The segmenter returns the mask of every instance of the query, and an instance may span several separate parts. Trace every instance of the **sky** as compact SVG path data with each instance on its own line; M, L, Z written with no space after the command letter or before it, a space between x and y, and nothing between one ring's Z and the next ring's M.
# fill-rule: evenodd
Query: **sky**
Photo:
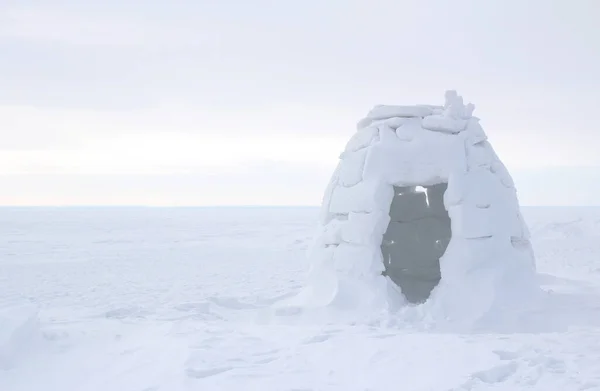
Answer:
M362 117L376 104L443 104L444 90L455 89L471 103L494 148L514 176L522 205L597 205L600 183L600 121L596 118L600 97L600 31L597 26L600 4L597 0L489 0L377 0L231 1L186 0L160 1L0 0L0 205L318 205L341 151Z

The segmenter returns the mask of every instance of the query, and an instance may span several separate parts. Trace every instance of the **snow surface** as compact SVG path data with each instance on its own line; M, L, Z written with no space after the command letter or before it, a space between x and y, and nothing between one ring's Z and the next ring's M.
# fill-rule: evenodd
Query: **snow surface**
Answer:
M382 275L384 265L380 246L390 220L389 212L394 193L394 186L424 186L442 183L449 184L444 196L444 205L451 219L452 238L440 262L442 279L425 304L413 310L425 312L436 327L443 325L454 329L497 328L514 321L513 317L539 298L539 287L535 279L535 262L527 227L521 215L516 189L510 175L490 144L477 118L472 116L475 105L468 104L454 91L447 91L444 107L426 106L375 106L358 125L358 130L348 142L324 195L320 230L310 253L311 271L307 286L298 296L281 302L280 307L299 311L329 307L346 312L346 316L365 317L376 311L386 311L403 305L404 298L390 279Z
M523 208L537 258L537 280L544 290L543 298L502 330L453 331L436 328L424 312L401 310L384 312L361 319L347 319L331 311L320 313L275 313L270 305L301 291L309 276L306 256L320 212L317 208L203 208L161 209L132 208L2 209L0 216L0 391L56 391L319 390L368 391L411 390L526 390L553 391L600 390L600 208Z

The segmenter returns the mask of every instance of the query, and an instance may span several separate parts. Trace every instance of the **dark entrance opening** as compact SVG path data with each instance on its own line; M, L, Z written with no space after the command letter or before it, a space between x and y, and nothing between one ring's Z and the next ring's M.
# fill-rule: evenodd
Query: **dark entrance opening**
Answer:
M443 183L425 187L394 187L394 196L390 209L391 220L384 236L381 247L385 268L384 274L390 277L393 282L399 286L409 302L414 303L421 303L427 300L432 291L441 279L440 264L440 258L445 252L451 237L451 222L443 203L443 196L448 184Z

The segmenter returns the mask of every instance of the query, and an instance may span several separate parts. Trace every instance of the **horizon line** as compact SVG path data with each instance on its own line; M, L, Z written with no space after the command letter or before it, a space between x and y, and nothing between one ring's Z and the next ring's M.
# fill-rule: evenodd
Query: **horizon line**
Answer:
M0 204L0 209L19 208L156 208L154 209L163 208L319 208L323 205L317 204L308 205L306 204L275 204L271 205L263 204L232 204L200 205L159 205L137 204L70 204L62 205L58 204L38 205L6 205ZM600 204L581 205L577 204L575 205L565 204L547 205L543 204L539 205L533 204L520 204L520 207L570 207L574 208L581 207L600 207Z

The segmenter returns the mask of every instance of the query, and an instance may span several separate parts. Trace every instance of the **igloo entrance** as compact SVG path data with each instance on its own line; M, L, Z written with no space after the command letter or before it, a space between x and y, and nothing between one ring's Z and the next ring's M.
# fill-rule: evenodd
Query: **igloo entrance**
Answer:
M444 206L443 195L447 187L446 183L423 187L394 187L394 195L390 208L390 222L384 235L381 247L385 269L384 273L397 285L401 288L403 294L409 302L418 303L426 301L432 291L441 279L440 264L440 259L446 250L452 235L450 218Z

